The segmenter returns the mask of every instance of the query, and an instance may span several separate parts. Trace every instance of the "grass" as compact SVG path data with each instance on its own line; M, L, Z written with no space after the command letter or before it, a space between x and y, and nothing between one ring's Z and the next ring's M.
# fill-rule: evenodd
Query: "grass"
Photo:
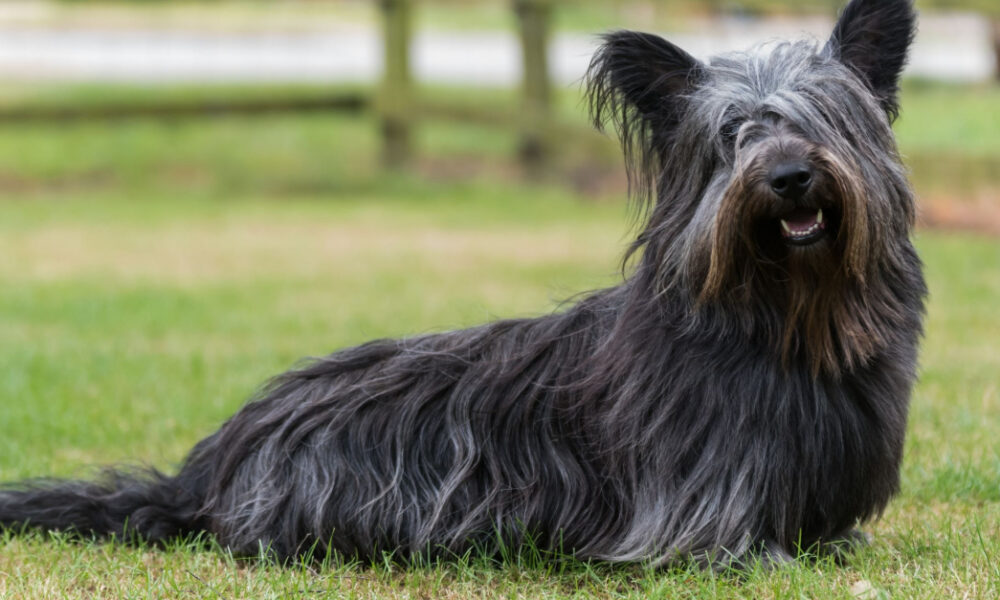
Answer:
M438 198L415 201L396 191L365 198L344 197L225 200L127 197L30 198L0 204L0 374L0 430L0 478L7 480L40 475L86 475L92 465L124 461L169 466L238 407L259 383L305 354L318 354L377 336L400 335L473 324L498 316L539 314L576 291L612 283L625 225L620 204L581 204L555 191L441 187ZM580 564L492 567L473 561L407 570L335 565L316 570L237 563L223 553L180 545L165 552L29 538L0 541L0 592L10 597L284 597L299 589L311 597L787 597L838 598L863 580L894 597L986 596L999 591L1000 459L995 441L1000 435L1000 349L995 307L1000 300L1000 241L927 232L918 236L932 290L921 382L915 395L903 477L904 493L873 528L877 542L843 567L803 564L775 574L754 573L745 582L688 571L657 573Z
M958 153L968 157L991 157L995 159L1000 155L1000 141L990 133L1000 131L1000 114L995 108L1000 102L1000 86L979 86L957 87L918 80L906 82L901 100L902 112L894 128L900 145L907 154Z
M55 185L92 188L134 186L176 187L223 192L261 191L297 193L356 190L378 177L371 158L377 154L378 143L370 116L358 118L336 114L284 115L260 117L224 116L211 119L131 119L112 127L104 122L5 124L0 130L0 189L24 190ZM1000 155L1000 88L985 86L949 86L922 81L908 81L903 87L902 114L895 127L901 151L913 168L916 188L926 196L945 196L960 203L976 195L981 187L997 189ZM514 90L476 90L429 87L420 93L432 105L476 107L483 113L496 115L494 126L461 124L436 119L417 125L417 154L438 161L463 159L462 167L469 167L469 157L495 165L509 164L518 144L517 129L511 122L520 103ZM168 102L187 104L231 98L277 99L282 98L315 99L339 91L313 85L265 86L179 86L145 87L100 85L10 86L0 90L0 110L18 106L63 108L77 106L147 105ZM590 171L595 158L609 169L617 168L621 159L615 143L584 132L589 128L578 88L570 87L556 93L556 119L581 131L580 138L557 147L558 164L568 172ZM339 92L359 92L358 87L346 87Z
M29 125L0 128L0 459L0 481L42 475L86 476L96 464L144 461L167 469L241 405L260 383L299 359L380 336L397 336L474 324L498 317L541 314L576 292L614 283L627 225L623 204L550 184L527 185L490 170L458 180L376 172L372 121L313 115L158 122L139 119L117 124ZM179 544L164 551L5 534L0 539L0 597L23 598L495 598L988 598L1000 595L1000 324L1000 239L922 230L917 237L931 289L920 382L914 394L901 493L880 521L868 527L877 540L843 566L804 563L773 573L755 571L740 579L689 570L659 571L517 557L501 567L476 558L403 570L386 564L276 567L232 559L222 550ZM437 123L422 129L418 142L429 163L503 163L517 140L509 132ZM945 108L977 105L975 92L909 89L903 105L924 120L955 114ZM1000 141L987 116L958 114L959 119L981 119L967 134L988 158L1000 156ZM952 134L945 125L900 132L904 149L928 148Z

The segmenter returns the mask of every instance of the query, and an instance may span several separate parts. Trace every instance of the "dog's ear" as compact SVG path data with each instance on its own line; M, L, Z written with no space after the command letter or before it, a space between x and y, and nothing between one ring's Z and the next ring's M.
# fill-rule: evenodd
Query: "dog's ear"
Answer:
M606 123L612 123L621 141L629 170L630 180L641 196L649 191L653 171L651 162L658 152L664 151L663 145L679 119L686 103L685 95L697 85L702 64L680 48L656 35L630 31L617 31L603 36L603 43L594 55L587 72L587 98L593 123L598 130L603 130Z
M845 8L836 25L824 51L853 70L868 83L872 91L880 100L891 120L898 116L898 81L907 58L907 53L916 32L916 17L911 0L853 0Z
M644 118L658 121L671 116L684 92L693 87L700 63L685 51L656 35L630 31L618 31L604 35L602 44L592 59L587 74L588 92L595 124L600 127L606 118L617 119L618 115L605 113L604 109L619 110L634 109Z

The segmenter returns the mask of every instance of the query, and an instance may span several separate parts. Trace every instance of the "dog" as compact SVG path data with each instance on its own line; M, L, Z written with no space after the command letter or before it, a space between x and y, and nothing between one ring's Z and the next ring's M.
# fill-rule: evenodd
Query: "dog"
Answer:
M6 485L0 493L0 525L159 542L205 531L233 553L291 559L310 554L365 558L461 555L473 549L491 555L528 544L585 559L664 565L692 559L716 566L761 557L770 564L792 560L803 550L859 541L858 524L879 515L899 486L899 470L926 295L921 264L910 240L916 206L890 127L898 112L898 81L916 27L911 0L854 0L845 7L828 42L775 42L701 61L656 35L619 30L604 37L586 76L589 105L596 127L613 127L624 149L632 193L645 217L625 259L630 267L620 285L594 292L554 314L399 340L379 340L334 353L280 375L217 431L196 445L174 476L151 470L112 469L95 481L34 480Z

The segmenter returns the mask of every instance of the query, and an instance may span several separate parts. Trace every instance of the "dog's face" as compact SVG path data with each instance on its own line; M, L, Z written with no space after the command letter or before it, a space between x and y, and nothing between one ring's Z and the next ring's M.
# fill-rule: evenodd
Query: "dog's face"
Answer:
M768 280L809 273L809 279L867 278L884 250L875 246L899 234L883 230L887 223L912 221L910 192L895 149L887 106L858 74L827 50L819 52L809 43L786 43L717 58L697 69L702 82L689 92L687 117L678 125L678 134L703 141L702 156L713 164L696 210L681 237L689 263L697 266L701 280L700 299L722 298L755 276Z
M897 84L914 31L914 14L909 0L855 0L846 7L828 42L823 47L805 41L764 44L747 52L727 54L702 63L659 36L620 31L607 36L589 71L591 109L598 125L611 119L621 136L634 184L655 196L648 224L636 244L658 272L663 288L683 291L700 304L761 305L787 315L784 345L809 344L831 366L853 354L866 355L870 350L847 351L843 337L830 332L830 321L850 338L865 326L835 312L846 310L830 303L848 287L861 291L899 254L897 246L906 241L914 219L914 203L889 125L897 113Z

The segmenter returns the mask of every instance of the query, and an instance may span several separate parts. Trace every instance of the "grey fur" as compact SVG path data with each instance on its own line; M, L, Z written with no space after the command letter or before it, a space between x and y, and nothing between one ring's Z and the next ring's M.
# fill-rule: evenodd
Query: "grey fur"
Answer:
M446 555L532 542L584 558L664 564L691 557L721 565L757 552L776 563L791 558L798 546L849 539L856 524L878 515L896 490L925 295L920 263L910 241L915 205L890 129L897 80L915 20L908 0L854 0L826 48L805 42L780 42L699 62L659 37L629 32L610 33L592 63L588 84L596 124L614 123L630 161L634 195L646 200L644 225L629 253L635 266L620 285L593 293L561 312L534 319L500 321L476 328L400 340L380 340L318 359L274 379L261 394L192 451L177 476L112 473L104 483L18 483L0 495L0 522L159 539L204 530L238 553L256 554L262 546L281 559L312 550L360 557ZM829 210L829 235L808 248L782 245L776 219L790 207L767 190L767 170L788 156L809 161L816 173L806 206ZM844 39L864 46L866 53L841 45Z

